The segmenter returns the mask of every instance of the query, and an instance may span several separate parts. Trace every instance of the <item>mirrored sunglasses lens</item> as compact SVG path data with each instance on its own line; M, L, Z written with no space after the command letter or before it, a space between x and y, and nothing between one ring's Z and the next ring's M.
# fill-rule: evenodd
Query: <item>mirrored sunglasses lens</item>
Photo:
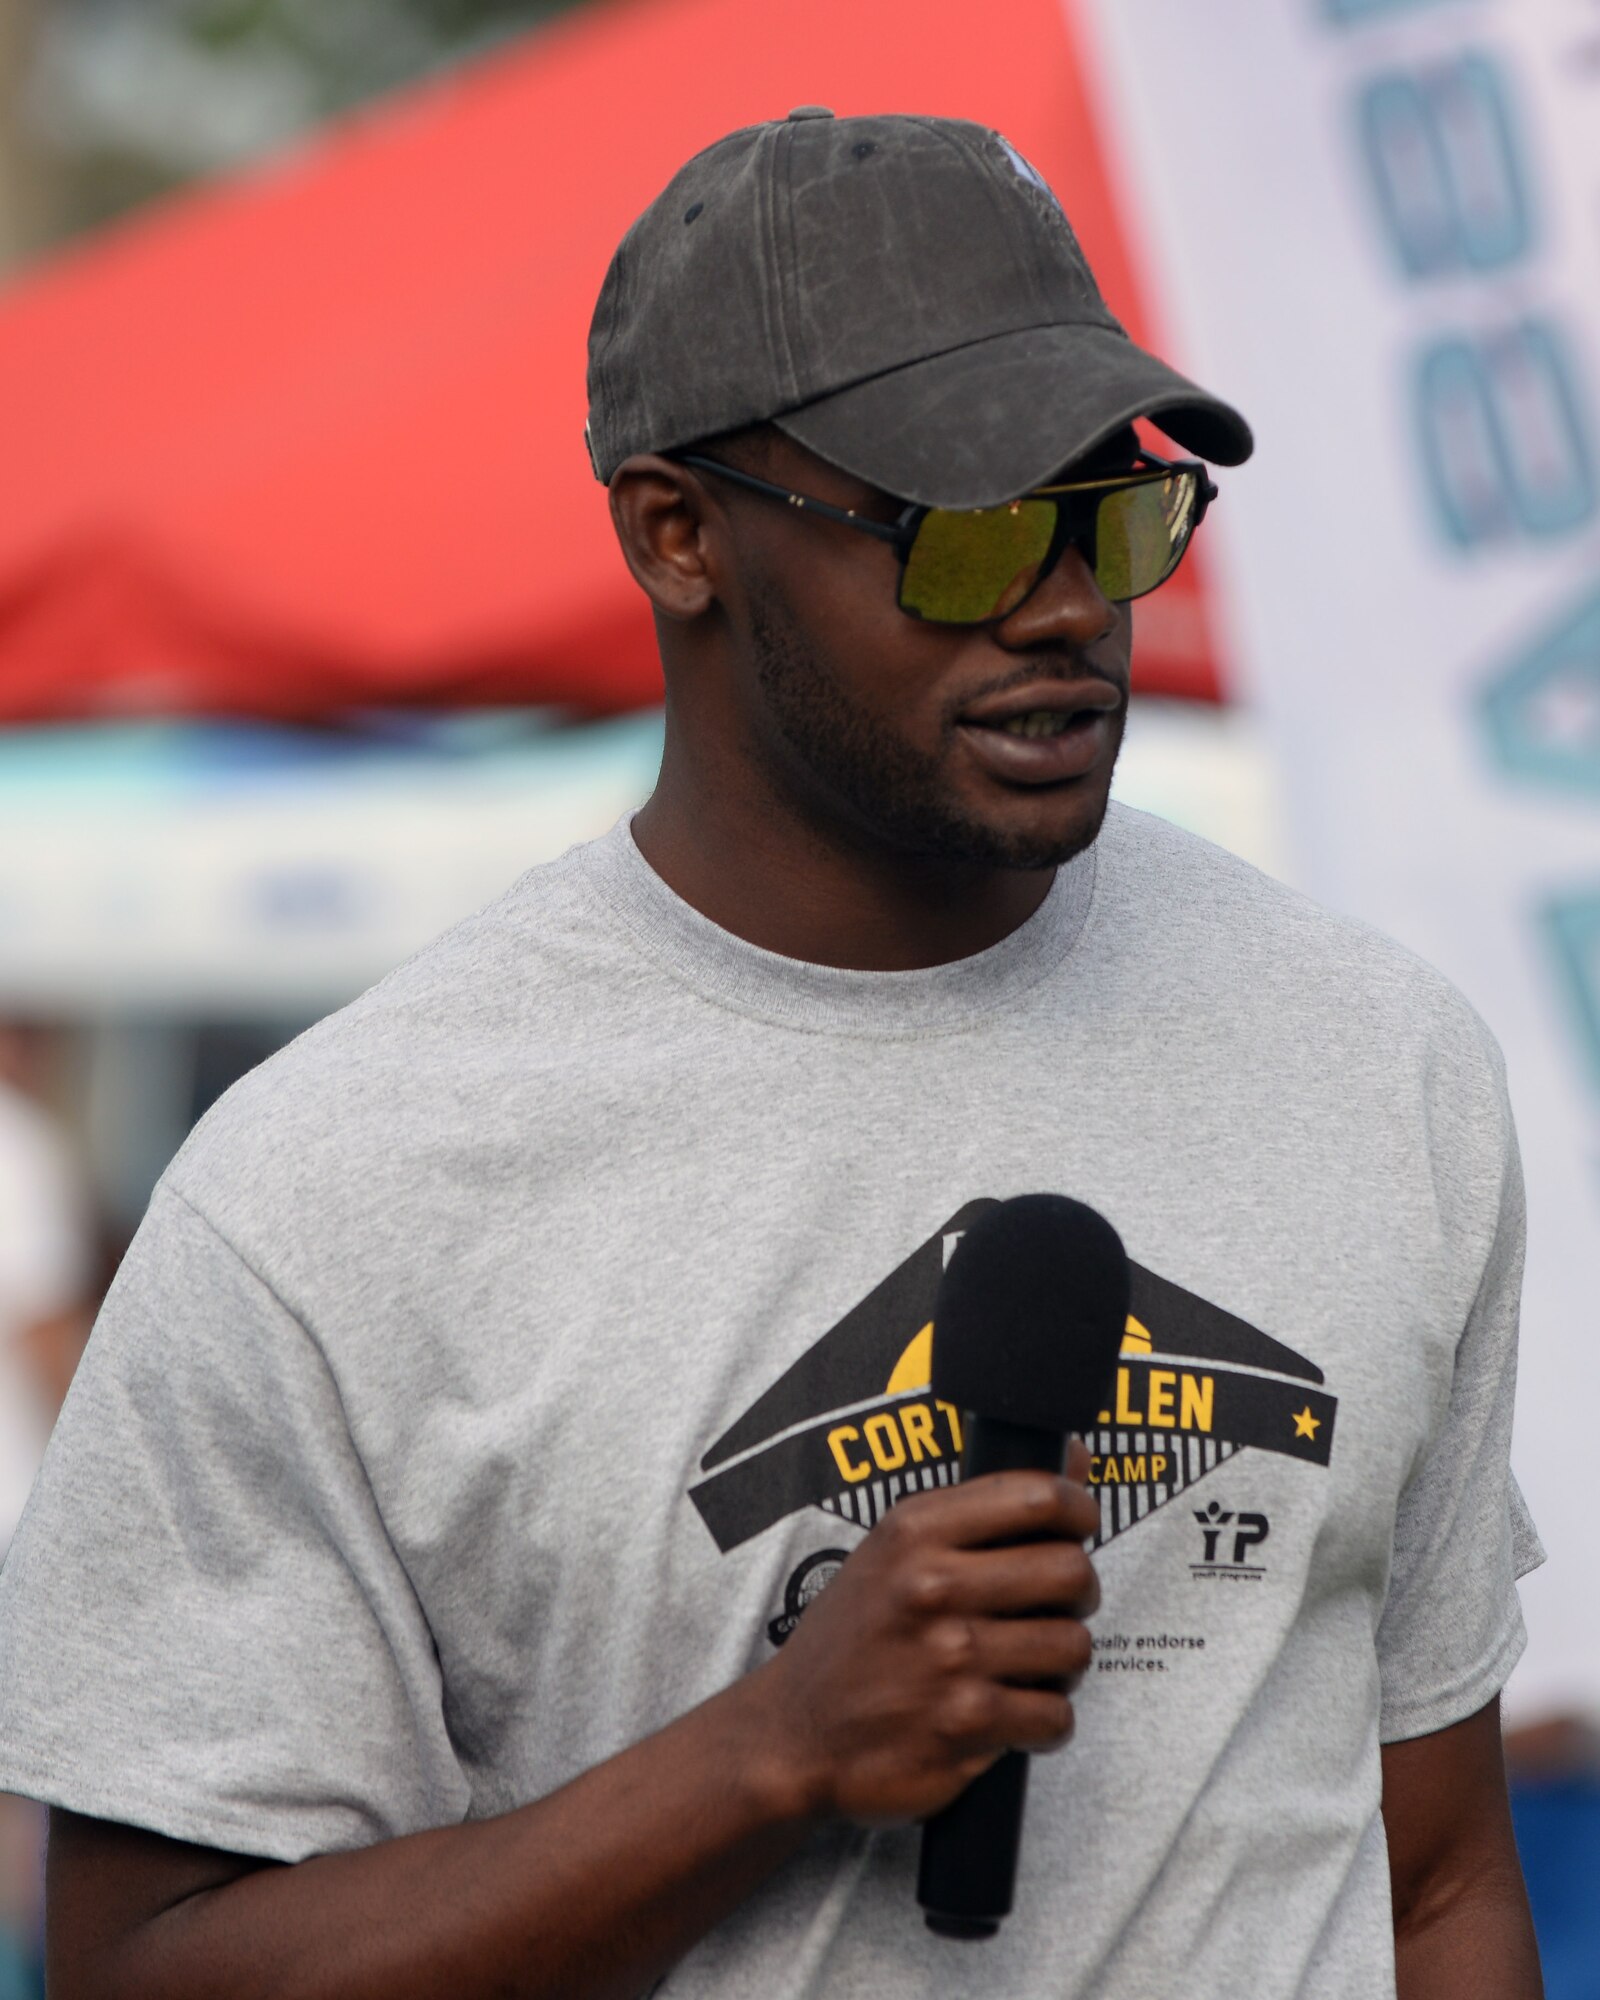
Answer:
M1056 524L1055 502L1024 499L999 507L965 511L932 510L924 517L907 559L900 590L900 606L928 620L951 623L975 623L1007 614L1033 588L1048 553Z
M1197 510L1198 484L1193 473L1183 473L1114 491L1100 501L1096 521L1096 579L1103 593L1114 602L1124 602L1152 591L1172 573L1192 534Z

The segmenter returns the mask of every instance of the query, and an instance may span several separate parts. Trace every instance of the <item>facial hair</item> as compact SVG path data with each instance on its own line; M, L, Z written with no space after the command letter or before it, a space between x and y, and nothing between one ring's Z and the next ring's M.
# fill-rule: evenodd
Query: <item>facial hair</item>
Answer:
M962 810L951 794L938 757L921 751L857 704L808 643L784 601L769 587L751 593L751 639L759 683L778 734L811 781L806 788L814 812L818 795L839 807L855 832L912 858L1027 870L1065 865L1094 840L1100 823L1070 839L1045 840L995 827ZM789 792L795 790L791 771L774 772ZM947 736L954 727L953 716L944 725Z

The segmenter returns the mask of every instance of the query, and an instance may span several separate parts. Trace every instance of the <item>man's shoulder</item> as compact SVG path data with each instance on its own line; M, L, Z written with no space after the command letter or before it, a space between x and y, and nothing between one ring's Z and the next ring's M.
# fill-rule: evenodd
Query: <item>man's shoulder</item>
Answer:
M1141 958L1165 968L1174 987L1246 1015L1265 1007L1293 1010L1282 1021L1286 1031L1327 1029L1386 1038L1394 1048L1448 1050L1498 1075L1502 1067L1498 1044L1474 1008L1442 971L1373 925L1325 906L1221 847L1149 813L1119 805L1112 808L1101 837L1096 901L1100 927L1113 948L1122 937Z
M583 886L583 849L573 849L558 860L530 870L501 897L447 931L354 1001L320 1021L234 1085L197 1125L167 1172L170 1185L223 1229L290 1208L298 1210L403 1173L418 1148L487 1126L513 1086L527 1094L546 1070L560 1066L606 987L618 945Z

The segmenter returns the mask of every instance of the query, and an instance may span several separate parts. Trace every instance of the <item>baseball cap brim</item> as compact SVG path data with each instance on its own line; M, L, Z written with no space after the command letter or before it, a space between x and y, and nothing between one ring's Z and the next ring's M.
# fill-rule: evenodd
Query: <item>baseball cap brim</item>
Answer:
M1241 415L1108 326L1053 324L998 335L887 371L773 418L776 426L824 459L894 496L926 506L961 508L997 505L1042 484L1137 418L1149 418L1184 450L1221 465L1241 464L1253 451L1252 433Z

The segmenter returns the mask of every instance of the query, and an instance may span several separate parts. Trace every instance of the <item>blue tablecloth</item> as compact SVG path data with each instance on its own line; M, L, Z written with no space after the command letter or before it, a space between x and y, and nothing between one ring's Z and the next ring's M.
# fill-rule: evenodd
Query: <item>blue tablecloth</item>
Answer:
M1568 1780L1543 1784L1522 1784L1512 1787L1512 1810L1544 1966L1547 2000L1600 2000L1600 1780Z

